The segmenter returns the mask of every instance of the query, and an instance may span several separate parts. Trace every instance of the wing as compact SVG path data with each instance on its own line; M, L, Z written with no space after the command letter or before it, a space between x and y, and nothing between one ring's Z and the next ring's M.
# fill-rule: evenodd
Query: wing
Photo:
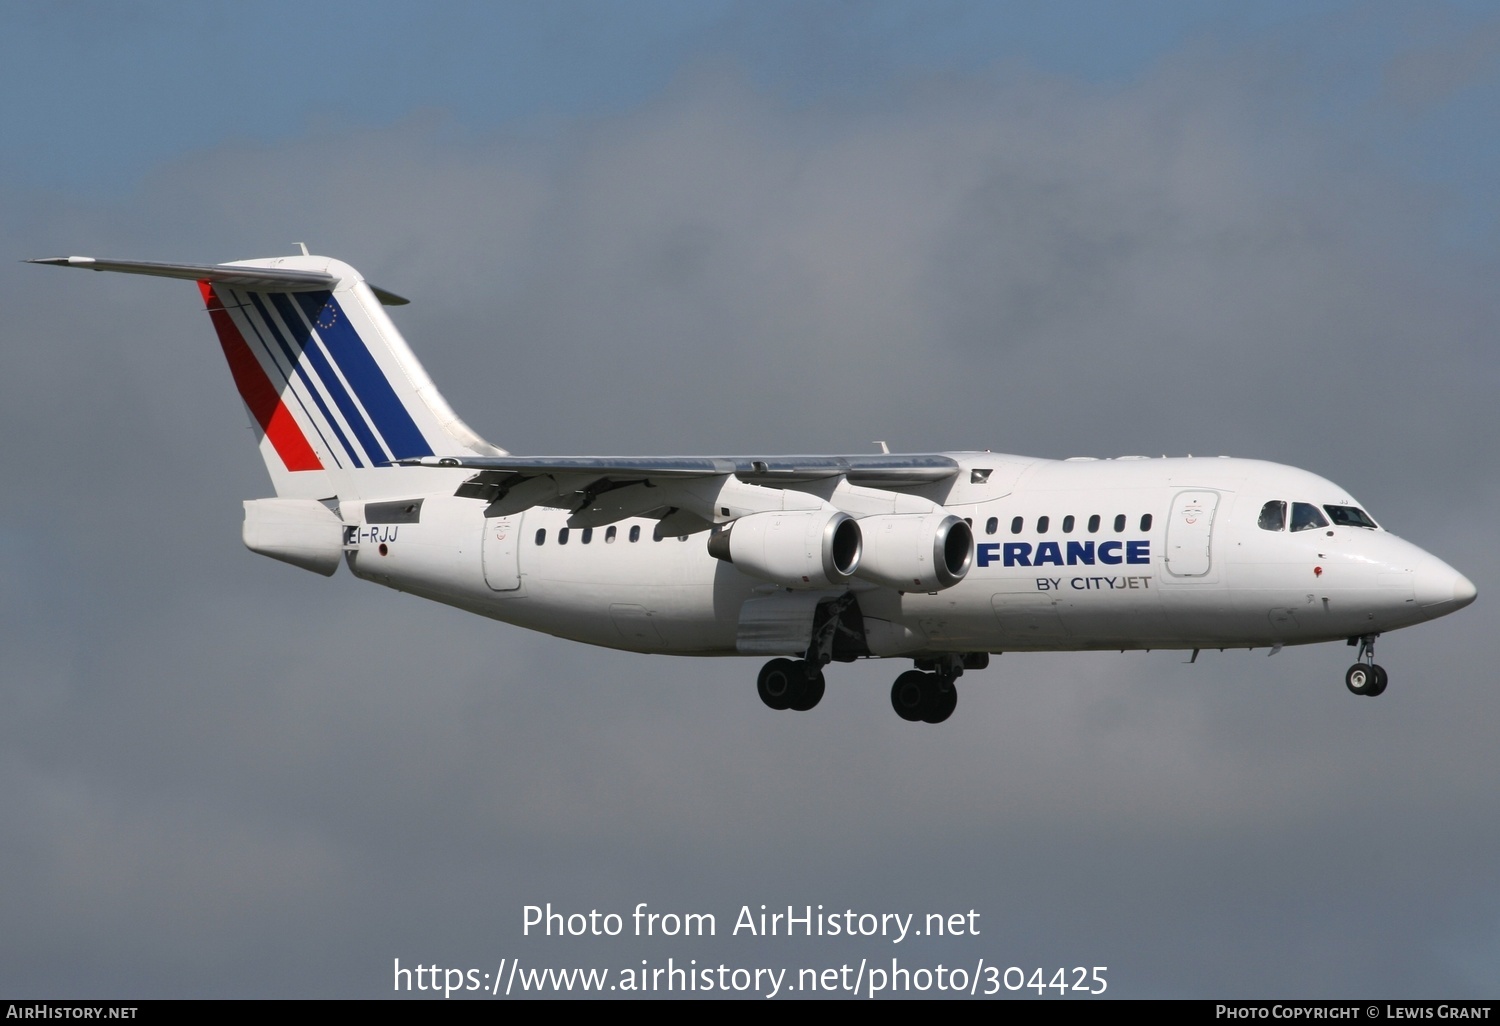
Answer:
M889 496L889 503L866 495L861 507L872 506L871 511L895 511L898 493L947 482L960 472L959 462L943 454L841 456L593 457L538 458L505 456L432 457L398 462L405 466L456 467L477 471L455 494L488 502L487 516L507 516L538 505L572 510L571 526L595 526L634 516L652 516L674 531L689 533L751 513L774 509L803 509L825 505L841 490L847 505L851 490Z

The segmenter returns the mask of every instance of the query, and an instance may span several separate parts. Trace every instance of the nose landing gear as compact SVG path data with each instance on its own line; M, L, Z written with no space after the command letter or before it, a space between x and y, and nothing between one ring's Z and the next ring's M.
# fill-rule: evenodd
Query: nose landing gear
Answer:
M1359 644L1358 662L1351 666L1346 673L1345 681L1348 689L1352 694L1374 697L1384 692L1388 683L1388 675L1382 667L1374 663L1373 647L1376 635L1364 635L1357 639L1351 638L1349 644Z

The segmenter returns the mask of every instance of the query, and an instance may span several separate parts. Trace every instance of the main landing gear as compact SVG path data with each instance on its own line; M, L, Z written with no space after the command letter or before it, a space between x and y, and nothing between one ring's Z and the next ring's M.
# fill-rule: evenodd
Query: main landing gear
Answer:
M825 690L824 676L820 668L807 661L780 658L769 661L760 671L757 687L760 698L771 709L805 711L814 708L823 697Z
M897 714L904 720L940 724L951 716L957 705L956 679L967 669L985 669L990 660L987 653L954 653L927 659L914 660L916 668L900 675L891 688L891 703Z
M947 720L955 710L957 702L956 679L967 669L985 669L989 661L988 653L961 653L914 659L916 668L899 675L891 690L891 704L901 719L937 724ZM808 659L776 658L765 664L758 677L757 688L761 700L771 709L807 711L815 707L825 694L825 680L816 652Z
M1349 640L1350 645L1359 644L1358 661L1347 670L1345 681L1348 689L1352 694L1374 697L1384 692L1388 682L1388 675L1382 667L1374 663L1373 647L1376 635L1367 635Z
M951 667L944 663L931 673L913 669L900 675L891 689L891 703L897 714L906 720L939 723L949 718L956 708L957 693L954 681L963 669L961 662ZM815 707L825 694L825 680L821 669L806 659L777 658L766 663L760 672L757 683L758 695L770 709L806 711Z
M893 684L891 692L891 703L897 714L904 720L937 723L945 721L956 709L957 695L954 675L946 672L926 672L911 670L900 675Z
M846 661L855 657L847 652L847 641L840 642L843 636L857 638L863 648L863 630L858 621L859 612L853 593L846 593L839 597L819 604L815 624L805 658L796 660L784 658L773 659L761 669L756 686L761 700L771 709L805 711L815 708L825 694L825 683L822 669L837 656ZM845 623L846 614L851 614L855 622L852 627Z

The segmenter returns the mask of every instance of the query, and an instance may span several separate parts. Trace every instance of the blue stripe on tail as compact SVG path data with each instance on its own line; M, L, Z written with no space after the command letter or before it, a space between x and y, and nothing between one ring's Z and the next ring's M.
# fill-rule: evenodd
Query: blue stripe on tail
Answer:
M351 324L338 303L329 292L296 293L297 299L309 321L316 325L318 335L386 443L392 459L405 459L435 455L432 449L365 344Z
M226 289L269 362L279 371L286 385L291 386L291 374L295 375L321 415L321 419L310 411L298 390L288 387L283 393L283 401L289 395L294 397L322 444L324 450L337 466L343 466L345 459L351 460L355 466L361 465L342 432L331 416L319 392L295 352L276 328L267 313L260 295L253 293L240 293ZM331 429L343 449L343 457L325 435L323 424ZM253 305L261 322L249 315L248 305ZM275 349L267 339L267 335L275 342ZM278 350L283 359L275 358ZM283 370L283 366L291 368L290 372Z
M311 394L325 421L336 436L355 467L364 466L357 449L348 439L332 415L322 397L317 384L308 373L307 364L302 361L305 353L310 360L313 354L307 354L305 344L309 335L305 333L288 342L265 304L266 299L274 301L277 295L249 293L263 322L284 353L293 360L299 375ZM295 333L301 326L300 319L294 317L289 326ZM328 388L329 395L334 395L333 388ZM339 386L335 379L334 386Z
M293 341L310 363L372 463L383 462L391 458L373 432L364 414L346 389L320 348L311 338L311 329L292 304L285 293L272 293L268 295L289 331L293 333ZM325 292L314 295L327 297L331 294Z

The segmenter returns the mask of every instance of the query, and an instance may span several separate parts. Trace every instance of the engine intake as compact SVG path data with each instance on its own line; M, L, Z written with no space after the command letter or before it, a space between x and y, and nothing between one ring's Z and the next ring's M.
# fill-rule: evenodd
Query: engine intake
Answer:
M928 514L871 515L858 521L864 540L864 553L855 572L860 578L900 590L932 592L952 587L964 579L972 563L974 545L972 531L964 520L952 514L937 512Z
M827 588L845 584L861 564L862 536L858 522L843 512L826 510L757 513L742 517L709 538L708 551L714 557L733 564L742 572L788 587Z

